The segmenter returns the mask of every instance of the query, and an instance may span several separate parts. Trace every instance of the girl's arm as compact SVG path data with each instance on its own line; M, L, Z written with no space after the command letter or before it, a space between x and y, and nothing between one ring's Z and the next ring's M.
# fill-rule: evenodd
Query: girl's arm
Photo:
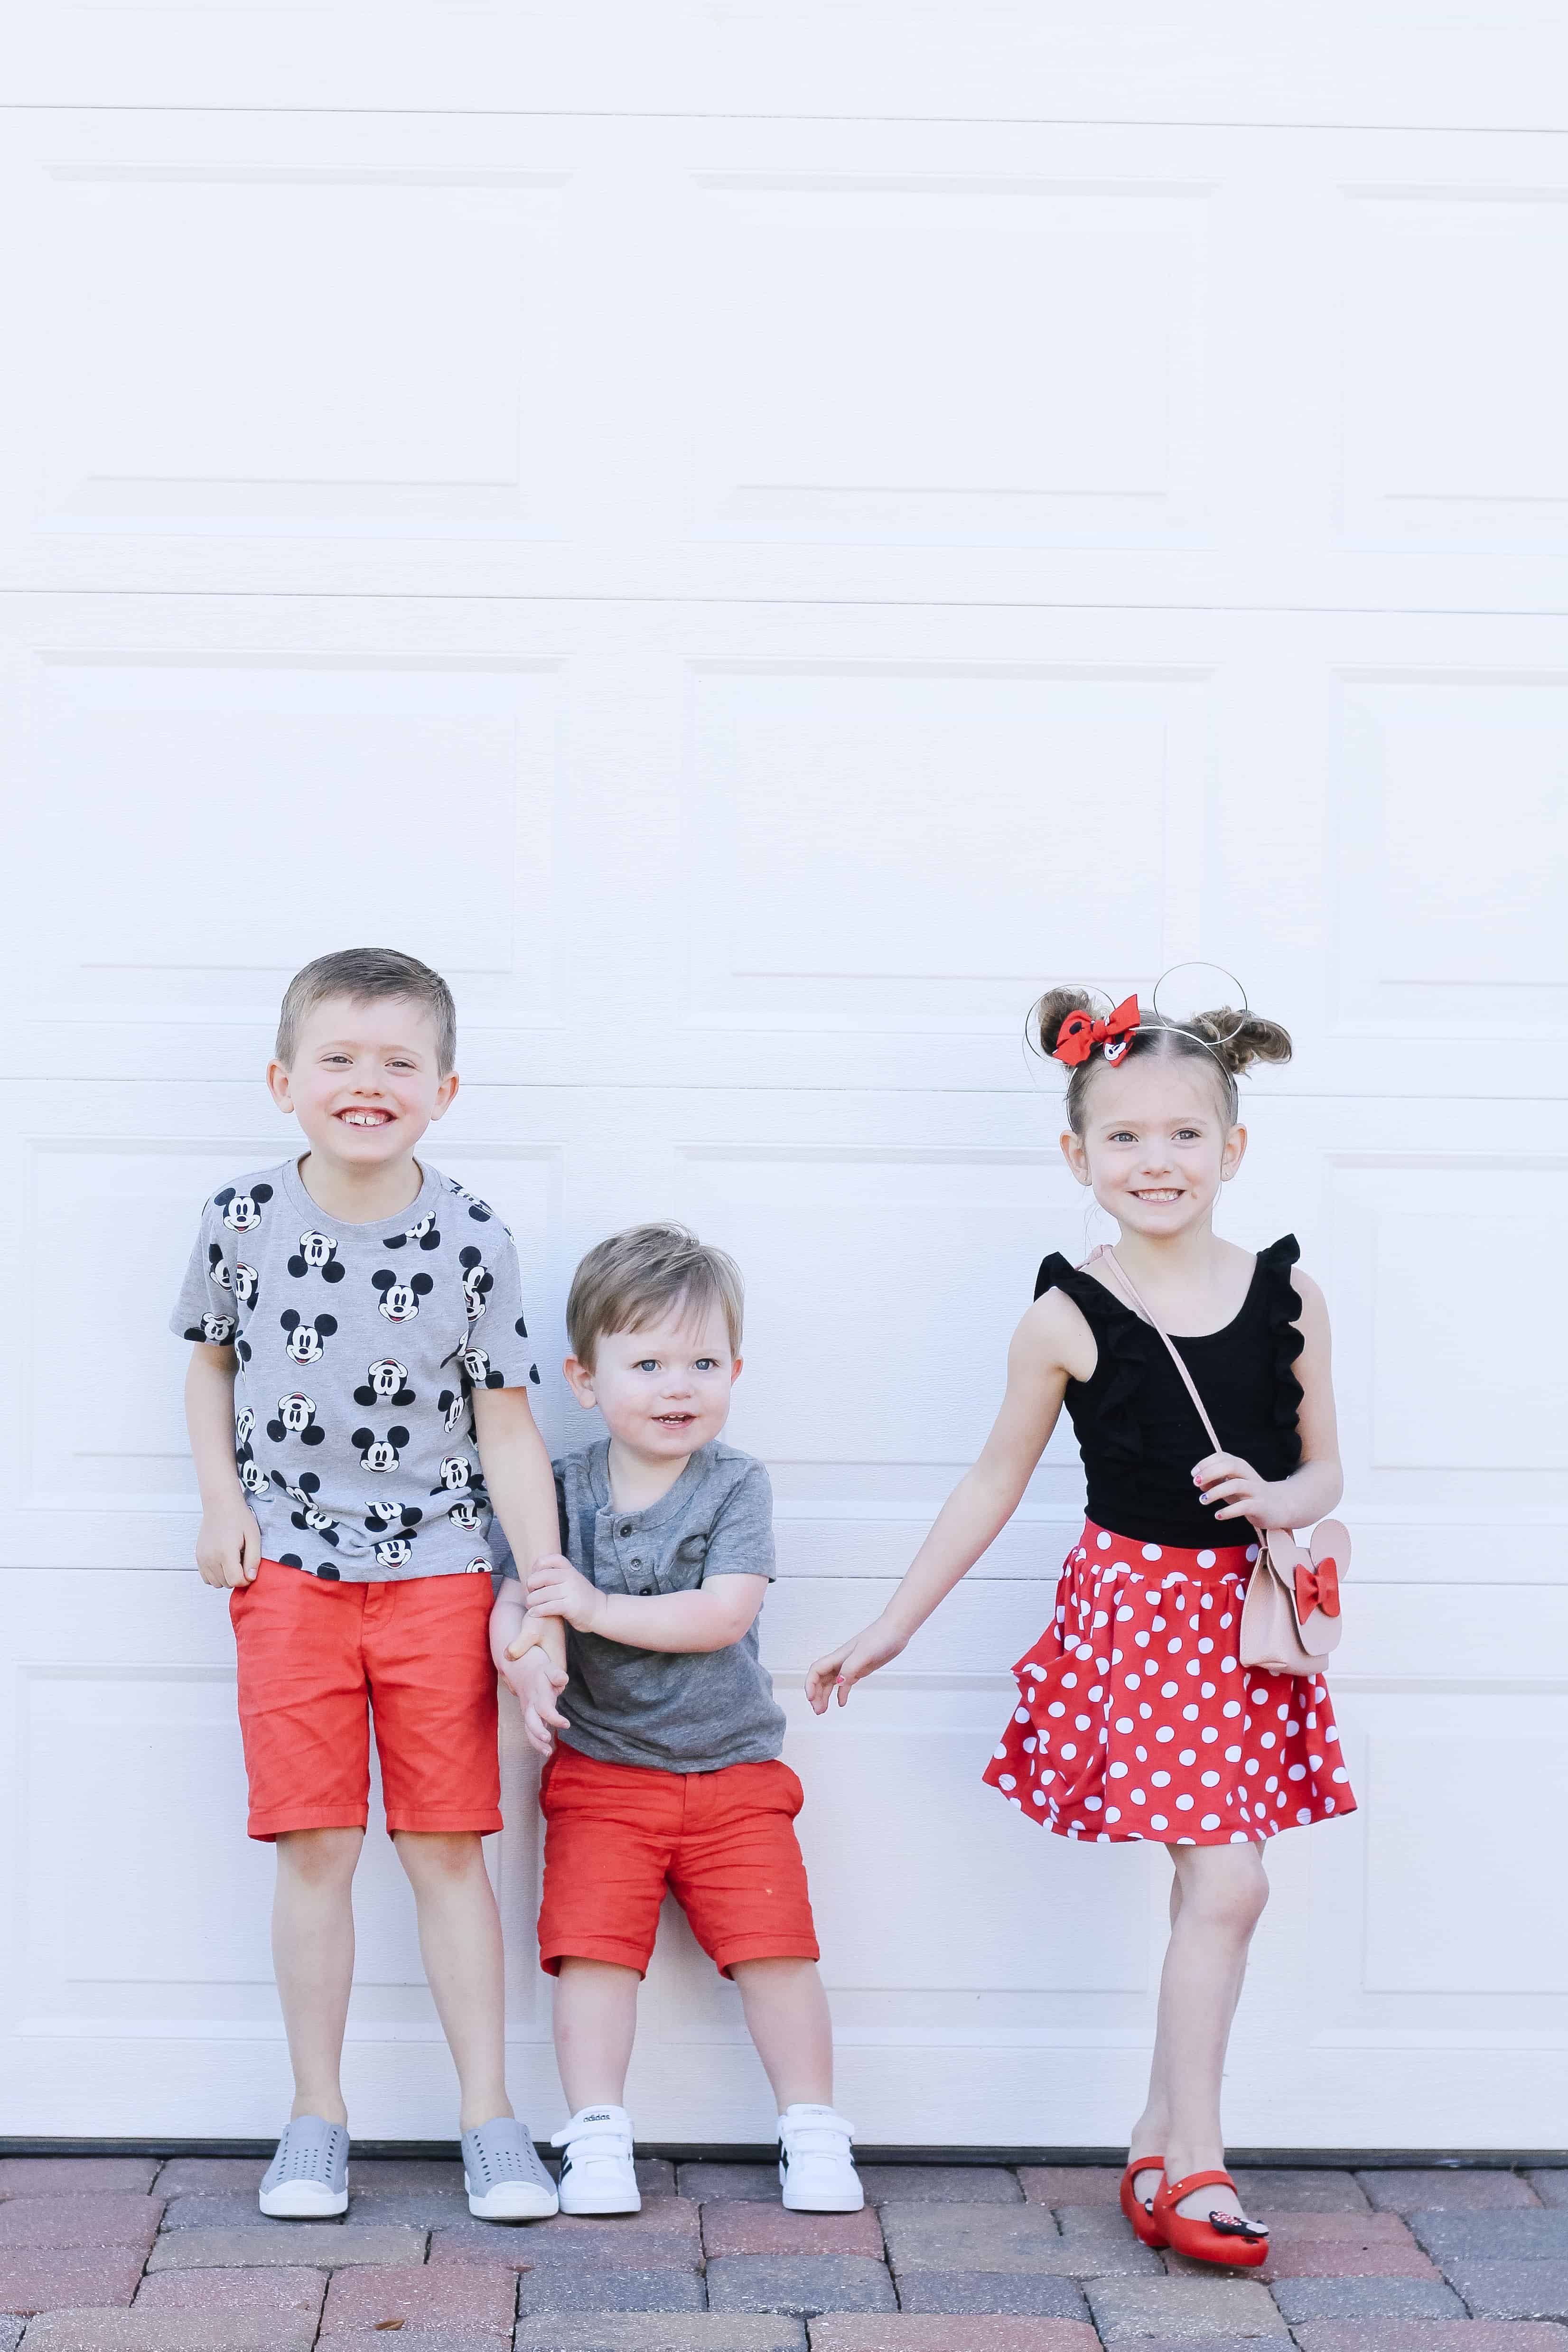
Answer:
M234 1393L238 1359L231 1347L193 1343L185 1384L185 1406L188 1432L204 1512L195 1547L196 1562L203 1580L213 1586L237 1587L255 1580L262 1554L260 1530L239 1480L235 1462Z
M561 1538L554 1476L547 1450L534 1421L525 1388L473 1391L476 1440L489 1495L524 1583L537 1559L556 1553ZM564 1632L559 1622L524 1618L499 1645L492 1633L492 1654L505 1675L500 1657L510 1647L520 1654L536 1643L544 1649L557 1690L565 1680Z
M551 1654L552 1635L565 1645L560 1624L541 1621L538 1642L522 1646L520 1663L508 1656L509 1644L520 1638L525 1621L525 1604L520 1581L510 1577L501 1580L489 1622L490 1650L498 1672L521 1703L525 1737L540 1755L546 1758L552 1752L554 1733L568 1727L567 1720L557 1711L555 1700L566 1679L563 1664L558 1669Z
M900 1654L912 1635L986 1549L1016 1510L1057 1423L1069 1373L1092 1377L1095 1345L1078 1308L1058 1291L1049 1292L1026 1314L1010 1344L1005 1397L980 1458L954 1487L897 1591L877 1621L816 1661L806 1676L806 1696L816 1713L824 1712L836 1687L842 1706L854 1684Z
M1293 1368L1303 1391L1299 1418L1302 1461L1294 1472L1280 1481L1264 1481L1243 1458L1225 1453L1209 1454L1195 1465L1193 1475L1205 1503L1214 1506L1215 1521L1246 1519L1261 1528L1291 1529L1314 1523L1333 1509L1344 1493L1331 1379L1331 1339L1326 1303L1318 1285L1296 1267L1290 1279L1302 1302L1299 1323L1304 1346Z

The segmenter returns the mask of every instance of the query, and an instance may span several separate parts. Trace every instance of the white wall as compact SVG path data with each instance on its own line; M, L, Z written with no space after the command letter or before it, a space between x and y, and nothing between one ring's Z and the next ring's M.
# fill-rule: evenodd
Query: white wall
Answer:
M1564 87L1552 10L1261 12L921 7L200 10L39 0L5 75L5 204L28 228L14 263L0 479L0 654L19 847L8 899L3 1460L0 2133L262 2135L276 2126L285 2063L265 1945L270 1860L246 1842L225 1612L187 1568L195 1519L164 1308L204 1192L283 1140L258 1082L279 990L308 955L374 937L440 962L460 993L465 1085L438 1157L504 1207L552 1340L576 1254L616 1222L671 1212L741 1255L752 1310L735 1433L773 1467L784 1574L767 1609L841 2038L841 2098L868 2140L1113 2144L1139 2101L1161 1940L1158 1856L1066 1850L1002 1807L977 1779L1082 1497L1070 1445L1058 1437L1015 1526L903 1662L826 1726L798 1697L810 1656L873 1608L985 1428L1038 1255L1095 1238L1057 1165L1054 1094L1019 1050L1021 1012L1044 979L1085 971L1121 991L1191 955L1224 961L1298 1036L1298 1061L1256 1085L1236 1238L1296 1231L1333 1305L1357 1570L1338 1698L1363 1811L1284 1840L1235 2048L1228 2118L1239 2144L1544 2146L1562 2137L1568 1906L1551 1866L1568 1785L1561 1349L1568 647L1563 634L1568 156L1543 109ZM758 2139L772 2117L735 2005L673 1920L648 1984L633 2103L647 2137ZM349 2077L362 2133L445 2135L452 2096L395 1863L369 1849ZM542 2129L559 2101L531 1934L539 1863L529 1769L512 1742L497 1870L511 1937L514 2082Z

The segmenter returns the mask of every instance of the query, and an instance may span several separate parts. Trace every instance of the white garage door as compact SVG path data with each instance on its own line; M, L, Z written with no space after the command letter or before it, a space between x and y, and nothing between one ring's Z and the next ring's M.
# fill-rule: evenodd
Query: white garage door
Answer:
M1110 2146L1140 2102L1161 1944L1162 1858L1049 1842L979 1786L1015 1657L1044 1620L1081 1486L1058 1439L1014 1527L895 1671L826 1725L800 1699L805 1664L878 1603L985 1428L1038 1255L1097 1238L1057 1166L1055 1096L1018 1047L1022 1009L1047 977L1091 972L1120 992L1185 956L1223 960L1299 1037L1298 1062L1258 1084L1232 1231L1249 1244L1294 1227L1334 1307L1357 1578L1338 1692L1362 1812L1279 1844L1228 2091L1234 2139L1279 2146L1547 2146L1563 2136L1568 1908L1555 1856L1568 1794L1562 1319L1564 786L1568 160L1539 113L1562 68L1526 4L1480 27L1328 8L1294 58L1265 11L1201 47L1152 6L1120 11L945 7L193 10L53 4L8 74L5 205L29 226L10 285L0 546L8 764L22 835L0 936L9 967L3 1668L0 2134L262 2136L277 2126L286 2068L266 1945L271 1858L246 1843L226 1612L187 1568L195 1519L165 1308L203 1193L282 1141L258 1080L281 982L310 954L367 937L430 957L458 988L466 1085L439 1155L515 1226L552 1351L575 1255L616 1222L669 1212L739 1253L752 1293L736 1433L773 1468L784 1561L764 1643L788 1706L849 2111L875 2142ZM650 2138L758 2140L772 2113L736 2005L672 1917L648 1984L631 2100ZM453 2100L398 1872L384 1840L367 1848L348 2084L362 2134L446 2136ZM531 1932L539 1861L529 1767L513 1741L496 1869L510 1936L514 2087L542 2128L559 2106ZM583 1433L558 1383L544 1391L552 1437Z

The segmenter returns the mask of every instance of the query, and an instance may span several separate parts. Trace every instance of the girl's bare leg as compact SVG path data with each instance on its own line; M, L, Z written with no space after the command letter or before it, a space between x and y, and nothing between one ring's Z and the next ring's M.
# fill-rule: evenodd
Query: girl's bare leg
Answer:
M1129 2157L1163 2152L1167 2177L1173 2179L1225 2164L1219 2103L1225 2054L1244 1979L1250 1938L1268 1900L1268 1883L1258 1845L1170 1848L1175 1874L1172 1898L1172 1930L1163 1967L1148 2100L1132 2137ZM1183 2200L1183 2212L1240 2211L1237 2200L1222 2189L1205 2189ZM1157 2177L1150 2171L1137 2177L1138 2194L1152 2196Z

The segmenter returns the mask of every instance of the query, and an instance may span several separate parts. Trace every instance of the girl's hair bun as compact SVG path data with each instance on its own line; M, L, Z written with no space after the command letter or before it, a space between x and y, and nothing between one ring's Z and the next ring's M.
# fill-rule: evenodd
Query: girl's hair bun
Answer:
M1282 1025L1248 1013L1238 1014L1228 1007L1193 1015L1188 1026L1205 1040L1232 1077L1247 1069L1253 1063L1283 1064L1292 1059L1292 1043L1289 1033Z
M1031 1010L1028 1024L1032 1042L1036 1043L1041 1055L1048 1057L1054 1053L1063 1024L1070 1014L1080 1012L1094 1015L1094 1002L1086 990L1068 987L1059 987L1048 991L1039 998Z

